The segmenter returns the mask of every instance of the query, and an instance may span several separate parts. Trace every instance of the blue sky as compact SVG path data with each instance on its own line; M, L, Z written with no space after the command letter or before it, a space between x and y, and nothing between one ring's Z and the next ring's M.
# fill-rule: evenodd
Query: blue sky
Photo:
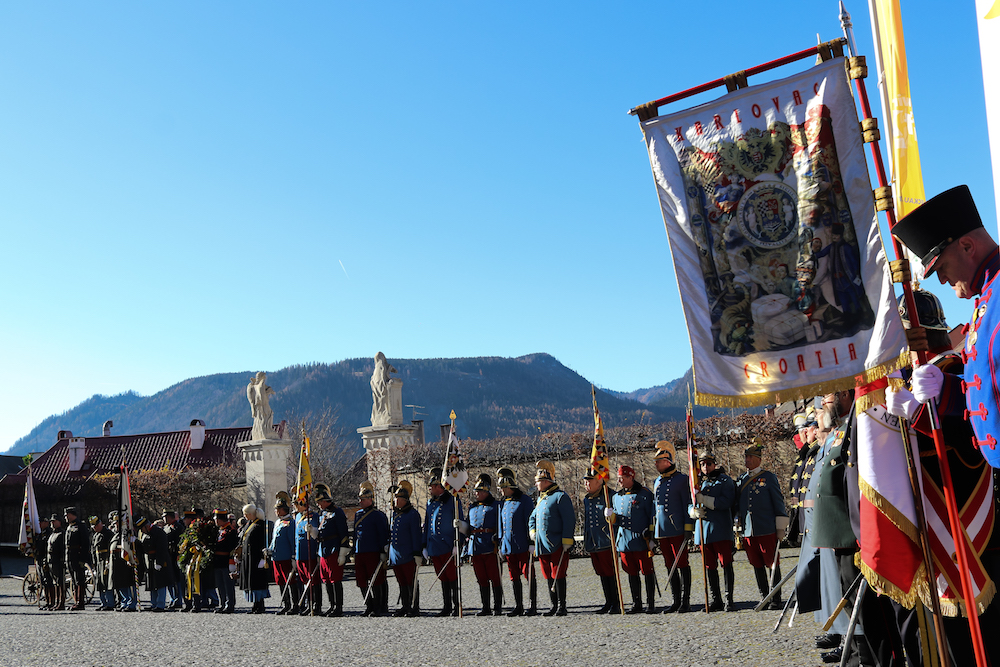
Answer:
M67 410L95 393L155 392L188 377L386 353L389 359L549 353L600 386L626 391L664 383L689 368L690 354L665 234L640 129L626 111L633 106L799 50L841 35L837 2L668 2L628 8L612 3L325 2L0 3L0 228L6 253L0 271L6 290L4 326L0 326L0 451L49 415ZM962 182L970 185L989 228L996 229L974 3L947 10L939 3L902 1L911 79L926 191L932 194ZM874 68L867 5L849 2L859 47ZM948 297L944 303L952 325L965 319L970 305ZM750 82L792 74L805 62Z

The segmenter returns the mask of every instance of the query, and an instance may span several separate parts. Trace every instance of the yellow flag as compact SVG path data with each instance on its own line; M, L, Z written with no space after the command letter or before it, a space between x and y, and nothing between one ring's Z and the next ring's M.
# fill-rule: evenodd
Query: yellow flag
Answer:
M885 132L888 136L896 218L902 218L926 200L924 191L910 90L899 0L869 0L883 108Z
M312 490L313 485L309 463L310 446L308 437L305 437L300 453L300 459L296 486L294 490L294 495L302 502L307 501L307 494Z

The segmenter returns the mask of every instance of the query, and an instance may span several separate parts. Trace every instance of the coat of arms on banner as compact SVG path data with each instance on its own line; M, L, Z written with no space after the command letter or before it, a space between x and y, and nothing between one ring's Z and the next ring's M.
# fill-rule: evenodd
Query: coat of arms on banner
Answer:
M694 370L699 403L741 405L769 402L784 396L818 394L812 390L853 385L854 375L878 376L896 366L905 344L885 266L853 100L848 87L840 58L785 80L745 89L696 108L643 122L694 352ZM875 332L879 348L889 327L891 351L879 353L869 346Z

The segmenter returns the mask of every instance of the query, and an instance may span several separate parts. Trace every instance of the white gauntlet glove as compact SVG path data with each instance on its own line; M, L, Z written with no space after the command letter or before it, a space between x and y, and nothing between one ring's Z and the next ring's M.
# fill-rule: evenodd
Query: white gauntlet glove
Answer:
M318 528L310 523L307 527L307 533L311 539L317 539L318 535Z
M462 535L466 535L470 534L471 530L471 525L466 521L459 519L455 519L453 527L457 528Z
M943 385L944 378L942 370L931 364L924 364L915 368L911 380L911 386L912 392L917 401L925 403L933 399L937 399L940 395Z
M715 498L711 496L706 495L700 492L696 493L696 502L704 506L709 509L715 509Z
M345 546L340 548L337 562L339 566L344 566L351 551L350 547Z
M901 388L898 390L886 389L886 408L889 413L895 416L911 421L921 404L911 392L905 388Z

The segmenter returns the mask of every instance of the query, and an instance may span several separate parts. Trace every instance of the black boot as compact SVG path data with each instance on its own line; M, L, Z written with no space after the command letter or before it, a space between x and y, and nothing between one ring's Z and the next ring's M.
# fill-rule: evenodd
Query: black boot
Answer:
M683 568L679 568L681 576L681 605L677 613L686 613L691 611L690 602L690 597L692 576L691 567L685 567Z
M412 595L412 600L410 604L410 610L407 615L409 617L417 617L420 615L420 611L419 588L416 587L416 580L413 587L411 587Z
M709 612L721 611L724 607L721 596L719 573L717 569L710 569L706 571L709 584L710 594L710 602L708 608Z
M336 600L332 617L339 617L343 616L344 590L342 581L334 582L334 592Z
M766 568L758 567L754 567L754 573L761 600L763 600L767 595L769 591L767 572Z
M609 577L605 576L601 576L600 579L605 600L604 605L595 612L598 614L607 614L611 611L614 604L612 599L613 595L609 586Z
M516 607L507 614L508 617L522 616L524 614L523 601L523 589L520 577L518 579L512 582L513 592Z
M663 614L676 613L681 607L682 600L681 591L681 583L682 575L679 567L670 581L671 592L672 596L672 603L664 609Z
M558 611L558 597L556 589L556 580L548 580L547 583L551 605L549 610L542 615L546 616L554 616Z
M503 596L502 585L498 584L492 584L493 604L493 616L501 616L503 613Z
M537 581L532 572L530 581L529 582L529 607L524 614L526 616L534 616L538 614L537 607Z
M726 612L734 611L736 610L733 598L734 590L734 573L733 564L725 565L723 573L724 577L725 593L726 599L724 608Z
M629 575L629 584L633 602L632 608L625 612L627 614L637 614L643 612L642 595L642 583L638 575Z
M385 613L385 607L387 603L387 584L378 584L373 587L371 603L372 604L370 616L373 617L382 617Z
M452 612L452 597L451 590L454 582L445 581L441 581L443 601L443 609L436 615L439 617L444 617L451 616Z
M781 590L779 589L772 598L768 608L774 610L782 610L784 606L782 601ZM781 581L782 573L781 575L780 563L775 563L773 581L776 584Z
M321 616L323 613L322 607L323 599L323 595L322 588L317 585L313 586L314 593L312 615L317 616Z
M288 586L291 606L290 610L286 613L289 615L299 615L301 612L300 604L299 602L302 597L302 587L297 578Z
M645 574L645 581L647 596L647 606L645 610L647 614L652 614L656 613L655 599L655 595L657 583L654 572Z
M567 582L566 578L562 578L555 581L556 587L558 610L556 613L557 616L565 616L568 614L566 601L567 593Z
M461 602L459 585L458 581L453 581L451 591L453 604L452 615L454 617L458 617L462 615L463 609Z
M475 615L479 616L491 616L492 612L490 606L490 586L479 585L482 607L480 612Z
M336 600L336 596L333 583L327 583L325 586L327 594L329 601L329 608L325 614L325 616L330 617L334 616L336 608L335 606Z
M404 586L400 585L400 599L401 607L392 614L393 617L403 617L408 616L411 609L411 600L413 592L413 586Z
M258 614L262 614L266 612L265 601L262 599L255 602L252 609L251 613Z

